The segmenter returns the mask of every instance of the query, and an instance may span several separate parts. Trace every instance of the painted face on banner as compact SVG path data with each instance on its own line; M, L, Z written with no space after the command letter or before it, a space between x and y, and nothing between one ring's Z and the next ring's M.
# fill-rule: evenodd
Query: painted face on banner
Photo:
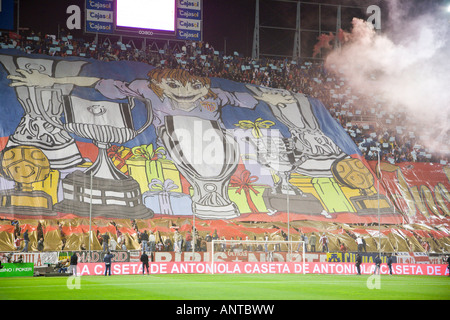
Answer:
M176 79L169 78L165 78L160 82L154 84L163 90L165 96L174 101L177 102L178 107L186 111L190 111L196 107L195 102L208 94L209 90L209 86L203 84L199 81L190 82L190 80L184 84L180 81Z

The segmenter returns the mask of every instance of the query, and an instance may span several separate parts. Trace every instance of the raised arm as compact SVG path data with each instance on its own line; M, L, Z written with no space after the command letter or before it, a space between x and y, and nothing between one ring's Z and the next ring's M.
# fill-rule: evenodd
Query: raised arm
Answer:
M7 76L7 79L14 81L9 84L12 87L26 86L39 87L50 87L56 84L72 84L77 86L88 87L94 86L101 78L91 77L76 76L70 77L63 77L55 78L45 74L41 73L36 70L27 71L22 69L18 69L15 71L22 76L17 76L11 75Z

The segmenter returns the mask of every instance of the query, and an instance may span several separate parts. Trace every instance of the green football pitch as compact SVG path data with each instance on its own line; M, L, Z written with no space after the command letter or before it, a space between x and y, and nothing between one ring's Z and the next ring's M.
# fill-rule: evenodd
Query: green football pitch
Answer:
M442 276L391 276L387 275L375 276L364 275L360 276L355 275L281 274L262 275L258 274L215 274L183 274L167 275L124 275L110 276L52 277L0 278L0 300L7 300L232 300L236 301L255 300L450 300L450 277Z

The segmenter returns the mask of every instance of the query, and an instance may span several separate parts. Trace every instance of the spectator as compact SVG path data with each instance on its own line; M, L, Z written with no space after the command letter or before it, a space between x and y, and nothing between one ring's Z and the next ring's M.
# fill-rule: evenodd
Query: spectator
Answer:
M172 247L172 240L171 242L170 237L166 237L166 240L165 238L163 245L164 243L164 251L171 251Z
M25 230L24 235L23 233L24 246L22 250L22 252L28 252L29 238L28 230Z
M358 252L362 252L363 248L363 242L361 236L357 236L356 240L357 246L357 248Z
M323 233L319 241L322 245L322 252L328 252L328 238L325 233Z
M15 250L19 250L21 245L21 242L23 239L19 237L16 237L14 241L14 244Z
M117 245L118 247L118 244L114 238L111 238L110 240L109 247L110 251L116 251Z
M313 233L311 233L310 240L309 245L310 243L310 248L311 252L315 252L316 250L316 243L317 239L315 234Z
M140 239L142 250L143 252L148 251L148 243L149 237L147 232L146 230L140 235Z
M151 231L150 230L149 241L149 248L150 252L154 252L155 250L156 242L156 238L153 232Z
M177 231L179 230L175 230L174 237L174 251L178 253L181 253L182 249L183 239L182 235Z
M38 242L37 245L37 250L40 252L44 251L44 241L43 237L41 237Z
M191 244L192 242L192 236L190 231L189 230L186 234L185 241L185 250L189 252L190 251L192 250Z
M208 243L205 238L201 237L199 237L200 243L200 251L202 252L206 252L207 250L207 243Z
M63 260L65 261L61 261L60 265L59 263L59 268L58 272L61 273L66 273L68 271L68 267L70 266L69 260L67 259Z
M101 237L102 241L102 245L103 251L104 252L108 251L109 245L109 240L110 238L107 232L105 232Z

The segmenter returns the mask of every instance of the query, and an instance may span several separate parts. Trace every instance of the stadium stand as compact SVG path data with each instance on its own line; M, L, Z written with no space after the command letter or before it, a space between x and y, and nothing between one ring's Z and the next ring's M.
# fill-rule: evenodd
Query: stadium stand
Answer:
M352 91L335 70L326 70L322 60L300 60L263 58L256 60L243 56L236 52L228 56L214 49L211 44L192 42L159 48L149 46L144 50L136 48L133 43L125 45L107 39L98 44L82 39L75 39L68 33L62 33L60 38L33 32L20 35L3 32L0 37L0 44L3 49L18 49L27 53L66 57L73 56L97 59L103 61L118 61L123 60L143 62L157 67L187 70L194 75L227 79L234 81L290 90L310 95L321 100L335 119L346 131L362 152L366 160L377 160L379 151L381 161L393 164L417 162L439 163L447 166L449 159L449 152L431 152L420 138L424 135L415 134L416 123L408 123L407 113L389 113L390 107L375 99L370 99ZM106 232L112 234L117 241L118 250L140 250L140 232L153 230L157 232L156 251L173 251L173 232L180 229L185 235L189 227L179 218L161 222L157 220L146 225L139 222L126 220L107 222L95 221L94 231L98 235L93 250L101 250L103 241L100 235ZM24 221L20 224L17 220L3 219L0 226L1 230L13 229L15 238L20 240L24 230L29 228L53 238L54 247L46 247L45 251L58 250L87 250L79 241L78 235L86 231L86 220L77 225L71 225L66 222L37 227ZM399 230L406 237L398 237L391 229L385 233L397 246L387 245L383 249L394 252L400 251L444 253L448 251L448 237L445 233L430 229L414 230ZM344 242L348 251L356 251L356 238L355 229L338 227L329 229L328 225L317 222L310 225L293 226L297 238L303 233L314 233L321 234L324 230L333 237L328 251L340 251ZM286 238L286 232L281 225L275 222L262 225L258 228L252 228L256 239L262 239L263 233L269 230L271 239ZM195 248L200 251L206 248L207 238L218 226L212 223L194 238L197 242ZM362 225L360 233L367 234L367 241L372 243L367 250L376 251L372 239L366 229L377 228L373 225ZM24 246L19 242L17 247L2 248L1 250L21 250ZM231 229L225 238L239 237ZM37 240L34 239L30 250L37 250ZM240 222L240 227L246 228L252 222ZM183 250L189 251L185 236ZM138 236L130 237L131 232Z

